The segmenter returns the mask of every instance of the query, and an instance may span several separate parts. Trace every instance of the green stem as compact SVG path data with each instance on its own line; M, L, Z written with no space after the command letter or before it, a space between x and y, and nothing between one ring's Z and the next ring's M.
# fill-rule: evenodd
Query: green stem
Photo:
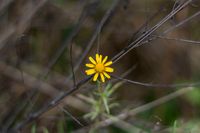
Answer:
M102 120L102 116L104 115L102 115L104 112L104 108L103 99L102 95L103 97L103 90L102 85L100 81L98 81L98 87L99 97L98 102L99 100L100 114L99 119Z

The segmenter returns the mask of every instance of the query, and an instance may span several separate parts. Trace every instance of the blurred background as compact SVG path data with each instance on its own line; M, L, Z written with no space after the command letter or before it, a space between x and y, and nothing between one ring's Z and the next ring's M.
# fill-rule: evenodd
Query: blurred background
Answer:
M88 60L89 55L94 57L98 47L101 54L106 55L111 59L125 47L149 30L172 11L184 3L184 0L0 0L0 111L0 128L2 133L14 127L32 113L39 110L46 105L50 101L69 89L73 86L71 63L73 63L77 82L87 77L84 72L86 68L85 64ZM194 0L185 7L144 40L142 45L132 50L113 65L115 70L114 75L124 77L131 80L145 83L164 84L189 83L200 82L200 28L199 23L200 17L200 0ZM200 124L199 120L200 114L200 92L198 85L197 88L171 100L133 116L129 116L128 119L124 120L122 126L112 124L99 129L94 132L109 133L122 133L171 132L174 128L178 129L172 133L178 132L183 133L200 133ZM93 82L89 81L72 95L68 96L58 105L45 113L22 129L20 132L25 133L60 133L83 132L90 132L88 128L95 122L82 117L90 111L91 106L82 98L90 95L96 86ZM111 111L114 116L126 110L140 106L165 96L182 88L159 88L140 86L123 82L114 93L115 100L119 105ZM109 80L108 82L114 85L120 82L119 80L115 81ZM70 46L72 46L72 53L70 57Z

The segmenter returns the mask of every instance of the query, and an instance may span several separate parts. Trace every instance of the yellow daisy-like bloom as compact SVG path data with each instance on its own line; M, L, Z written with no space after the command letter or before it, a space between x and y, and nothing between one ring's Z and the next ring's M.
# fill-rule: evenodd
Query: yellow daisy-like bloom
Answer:
M92 64L86 64L86 67L91 68L85 71L87 75L94 75L93 77L93 81L97 81L98 77L100 76L102 82L105 82L105 77L109 79L110 79L110 75L107 73L110 73L114 71L114 69L108 66L112 65L112 61L110 61L106 62L108 58L108 56L107 56L103 59L102 55L96 54L96 60L93 59L95 58L89 57L89 59L91 63Z

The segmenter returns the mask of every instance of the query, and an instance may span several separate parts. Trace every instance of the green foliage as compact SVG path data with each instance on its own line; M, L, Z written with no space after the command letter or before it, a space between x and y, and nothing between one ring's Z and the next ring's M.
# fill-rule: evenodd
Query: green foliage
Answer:
M170 129L170 133L199 133L200 129L200 121L198 120L192 120L185 123L183 123L183 122L179 120L175 120L173 125Z
M178 117L180 113L180 109L177 101L176 100L172 100L162 105L163 109L163 112L161 112L163 116L162 120L167 124L169 125L173 124L173 123Z
M57 132L60 133L65 133L64 124L63 120L59 120L57 124Z
M98 118L100 118L105 114L110 114L110 110L115 107L118 106L118 103L114 102L113 94L118 87L117 85L113 86L110 84L109 84L105 87L104 88L100 82L97 82L97 85L98 89L95 89L93 93L90 97L88 97L89 102L91 105L91 112L90 112L83 117L88 118L91 120L94 120Z
M117 127L113 126L112 127L110 130L111 133L127 133L127 131L125 131Z
M176 133L177 123L177 121L175 119L173 126L172 130L173 128L172 133Z
M159 116L159 119L161 119L163 124L168 125L173 125L173 122L178 118L181 113L179 112L181 111L179 107L178 101L176 100L172 100L167 102L166 103L159 106L157 108L153 108L141 113L140 113L139 117L148 120L153 118L154 119L155 119L154 116Z
M187 93L186 97L188 101L192 103L194 105L198 105L199 107L200 103L200 99L199 101L200 95L200 89L198 88L194 88L193 90L188 93Z
M45 127L43 129L43 133L49 133L48 129Z
M67 119L65 122L65 123L63 123L64 125L62 125L66 127L66 129L64 133L68 132L67 133L71 133L74 130L74 127L75 127L74 123L73 123L73 120L70 119ZM64 122L64 121L63 122Z
M183 126L183 128L186 132L195 133L199 133L200 129L200 121L194 120L192 121L191 121L187 123Z
M33 124L31 128L31 133L36 133L36 124Z

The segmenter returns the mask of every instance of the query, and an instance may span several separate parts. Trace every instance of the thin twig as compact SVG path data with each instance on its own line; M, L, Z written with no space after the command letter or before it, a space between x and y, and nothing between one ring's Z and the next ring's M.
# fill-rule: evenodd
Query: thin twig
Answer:
M188 22L194 18L200 15L200 11L197 12L191 16L187 18L175 25L163 32L162 35L165 34L165 35L170 32L174 30L174 29L179 27Z
M148 18L146 22L138 29L136 30L138 31L134 32L132 36L129 40L130 40L129 42L130 44L133 40L135 36L136 37L144 33L145 33L147 28L146 27L148 24L149 23L155 19L153 18L156 18L160 13L161 12L164 10L164 5L162 5L159 9L159 10L154 13L154 14L149 17ZM148 28L149 30L149 27Z
M138 38L133 42L123 49L117 54L112 58L113 63L117 62L120 59L134 48L135 48L141 45L141 41L142 42L161 26L166 22L173 16L187 6L192 0L189 0L187 1L182 5L179 7L175 9L165 17L159 22L149 30L147 31Z
M132 70L135 70L137 66L137 64L132 66L131 67L121 74L120 74L122 78L126 77L127 76L132 72L134 71ZM109 82L114 83L115 83L119 80L117 79L113 79Z
M187 18L175 25L161 33L161 37L162 36L166 35L171 32L175 29L187 23L196 17L200 15L200 11L197 12L191 16ZM147 40L142 42L141 44L144 44L149 43L149 42L154 40L158 38L156 37L152 37ZM198 20L197 18L196 20Z
M57 107L60 109L69 116L76 122L81 126L83 127L84 125L76 118L65 108L60 106Z
M88 8L91 7L87 5L86 4L84 9L81 14L73 30L70 35L66 38L61 46L62 47L59 47L57 51L55 53L52 58L49 62L47 66L47 70L46 68L45 72L42 73L42 75L45 75L41 77L46 77L47 74L48 76L48 74L53 66L54 66L62 54L68 46L70 43L72 46L72 42L75 36L79 33L80 29L84 22L86 17L87 17L88 13L87 11L89 10L86 8L87 6ZM71 45L70 47L72 47Z
M88 9L92 7L90 6L93 6L94 3L89 3L91 4L84 7L85 11L83 11L81 17L80 17L77 25L75 29L75 31L76 31L74 35L73 33L71 37L63 47L61 47L58 53L59 54L55 54L57 55L53 57L55 57L54 62L51 63L54 64L55 64L58 59L66 48L67 46L66 44L70 43L70 53L69 51L70 55L70 62L72 73L74 87L76 85L76 81L75 74L76 68L74 68L73 61L72 53L73 45L72 41L75 36L76 36L79 31L81 27L81 26L80 24L84 22L85 17L89 14L90 9ZM71 76L72 75L68 76L71 77Z
M200 82L192 83L187 83L173 84L161 84L147 83L135 81L119 77L120 76L116 76L112 75L112 77L117 79L120 80L124 81L128 83L130 83L136 85L147 87L154 88L178 88L183 87L181 88L185 87L189 87L200 86Z
M107 11L100 22L93 34L93 35L90 40L88 44L87 45L87 46L80 58L75 66L74 70L77 71L77 70L80 66L83 61L92 47L93 47L94 43L100 32L105 25L108 20L113 14L116 9L117 6L120 0L115 0L111 6Z
M168 37L157 35L152 35L152 36L157 38L170 40L175 41L183 42L188 43L193 45L197 44L195 45L199 45L200 43L200 41L188 40L189 39L175 38Z
M70 62L72 73L73 77L72 75L73 79L73 86L77 85L76 84L76 79L74 70L73 59L72 50L73 46L71 45L74 43L71 43L70 46L70 53L69 51L70 55Z

